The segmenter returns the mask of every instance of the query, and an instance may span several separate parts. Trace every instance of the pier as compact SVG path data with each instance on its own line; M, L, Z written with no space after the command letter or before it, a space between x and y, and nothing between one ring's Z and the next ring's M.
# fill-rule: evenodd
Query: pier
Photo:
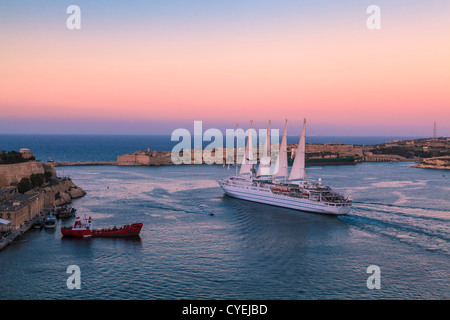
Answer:
M68 162L60 161L54 161L53 163L55 167L68 166L89 166L96 165L94 166L103 165L111 165L113 166L118 165L120 164L116 161L66 161Z
M26 222L18 228L16 229L11 229L7 231L2 231L0 238L0 251L9 245L14 241L19 239L22 238L23 234L28 231L33 227L33 223L38 220L42 220L45 216L42 212L41 214Z

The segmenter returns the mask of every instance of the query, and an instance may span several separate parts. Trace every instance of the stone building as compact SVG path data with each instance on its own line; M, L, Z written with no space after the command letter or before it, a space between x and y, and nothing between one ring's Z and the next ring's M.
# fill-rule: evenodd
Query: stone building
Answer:
M149 147L146 151L137 151L132 154L119 155L117 159L117 165L131 166L135 165L144 166L170 165L172 165L171 155L171 151L152 151Z
M26 148L22 148L18 151L21 153L22 157L22 158L27 159L34 158L35 156L35 154L33 153L31 153L30 149Z
M9 221L11 229L16 229L25 224L26 221L30 220L40 214L44 208L44 197L39 193L19 194L11 188L0 189L0 218Z
M6 188L0 188L0 204L3 202L7 201L13 197L17 195L17 188L15 187L8 187Z
M117 161L119 165L150 165L150 150L146 151L137 151L133 154L119 155Z

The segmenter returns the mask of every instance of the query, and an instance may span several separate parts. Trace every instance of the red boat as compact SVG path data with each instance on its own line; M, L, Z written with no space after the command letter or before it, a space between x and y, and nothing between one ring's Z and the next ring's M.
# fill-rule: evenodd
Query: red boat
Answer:
M143 225L142 223L136 223L129 225L125 225L121 227L106 228L100 229L93 229L92 224L92 219L81 219L77 216L74 226L70 227L62 227L61 232L63 236L74 237L124 237L135 236L139 235Z

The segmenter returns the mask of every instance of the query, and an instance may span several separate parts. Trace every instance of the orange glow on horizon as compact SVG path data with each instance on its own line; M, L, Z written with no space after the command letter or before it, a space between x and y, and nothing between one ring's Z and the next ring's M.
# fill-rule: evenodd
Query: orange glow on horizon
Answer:
M115 119L190 119L234 121L235 117L258 120L292 117L300 120L304 117L318 119L325 123L336 121L365 121L374 123L388 119L416 121L424 118L424 111L433 109L434 114L425 116L427 121L437 116L450 127L450 96L447 91L450 81L450 45L448 41L448 29L442 28L435 32L407 29L415 27L407 24L404 28L388 26L377 33L363 28L356 29L349 23L336 30L323 27L313 33L306 30L260 30L260 33L222 34L220 38L207 32L191 38L179 38L139 32L123 37L100 40L96 33L63 34L31 38L19 33L17 37L9 39L10 47L1 53L0 106L3 116L12 118L29 117L56 119L66 118Z

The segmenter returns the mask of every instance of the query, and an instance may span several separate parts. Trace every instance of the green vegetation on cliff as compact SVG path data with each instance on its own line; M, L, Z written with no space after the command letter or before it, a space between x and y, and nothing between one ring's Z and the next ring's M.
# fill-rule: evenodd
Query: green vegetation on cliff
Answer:
M374 154L381 155L396 155L401 156L407 158L427 158L447 156L450 155L450 150L447 145L442 146L424 145L417 145L417 143L414 145L398 145L394 146L378 145L374 148L367 150Z
M17 186L18 190L20 193L24 193L34 188L41 187L43 184L48 182L51 176L51 172L45 172L45 174L32 174L29 179L26 177L21 179Z
M16 151L11 151L7 152L3 151L0 151L0 165L3 164L13 164L25 162L29 161L33 161L35 160L34 156L31 157L27 159L23 158L22 154Z

